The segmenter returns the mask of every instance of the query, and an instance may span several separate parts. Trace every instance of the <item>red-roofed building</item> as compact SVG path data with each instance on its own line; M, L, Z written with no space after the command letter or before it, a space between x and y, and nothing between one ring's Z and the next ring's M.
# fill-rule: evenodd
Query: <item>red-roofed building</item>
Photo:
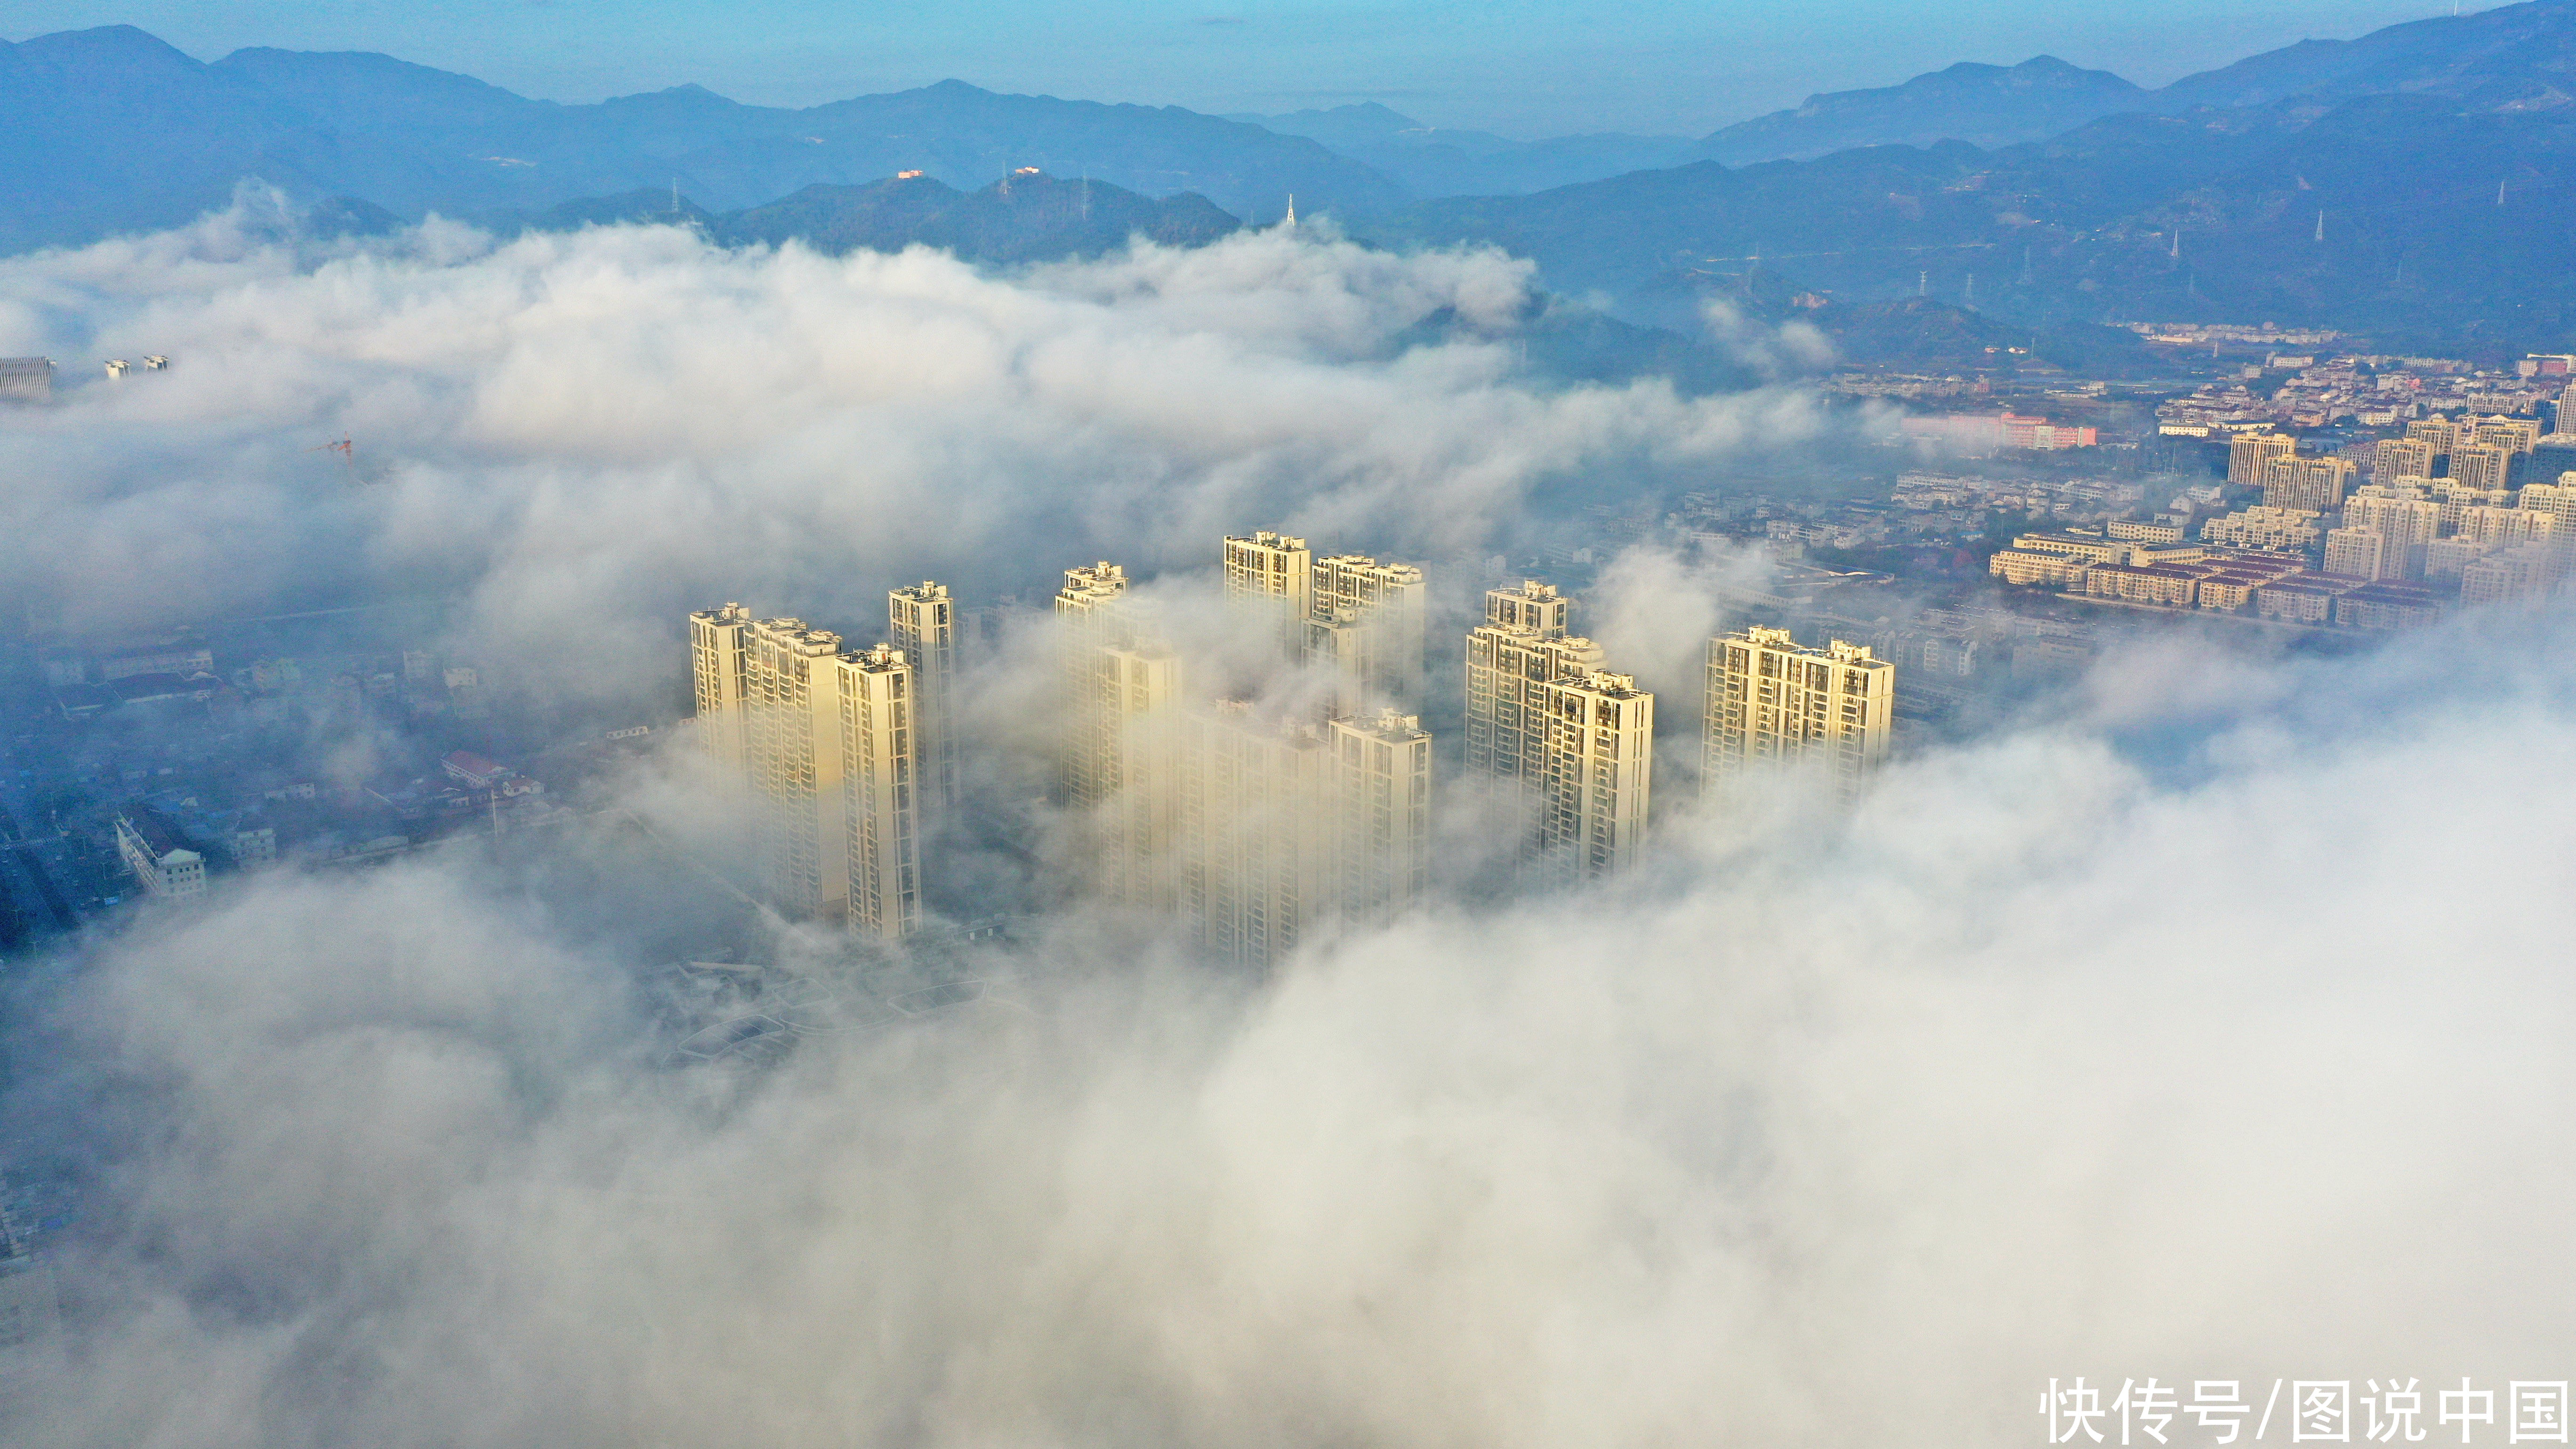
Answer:
M488 789L513 776L515 771L472 752L456 751L445 756L442 762L445 774L475 789Z

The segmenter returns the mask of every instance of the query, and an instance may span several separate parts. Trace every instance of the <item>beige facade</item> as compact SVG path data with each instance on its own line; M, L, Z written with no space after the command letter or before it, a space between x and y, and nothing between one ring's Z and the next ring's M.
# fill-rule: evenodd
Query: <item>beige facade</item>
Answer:
M2376 444L2371 472L2374 480L2383 482L2401 478L2430 478L2434 471L2435 451L2430 441L2422 438L2383 439Z
M2520 508L2549 520L2545 533L2533 530L2540 557L2546 560L2544 568L2551 584L2576 576L2576 472L2561 473L2555 482L2528 484L2519 491Z
M2265 507L2325 512L2338 508L2354 483L2358 471L2351 460L2339 457L2300 457L2293 455L2267 459L2261 479Z
M740 740L740 766L755 796L763 886L781 913L900 939L919 925L921 888L912 671L904 653L888 645L845 655L839 636L790 617L751 621L732 606L693 614L693 653L700 663L700 736L721 752ZM726 648L739 640L739 704L727 704L720 682L735 663Z
M2538 419L2493 416L2476 422L2469 434L2477 444L2501 447L2514 454L2530 454L2541 436Z
M2434 540L2425 550L2423 578L2430 583L2458 583L2468 565L2496 549L2496 545L2463 535Z
M2112 564L2129 562L2134 545L2099 534L2046 531L2034 531L2019 535L2013 540L2012 549L2025 553L2052 554L2093 563Z
M1823 650L1799 646L1787 630L1756 627L1710 640L1707 652L1703 747L1703 792L1748 769L1770 764L1811 764L1822 767L1839 795L1849 799L1885 758L1892 740L1895 665L1875 658L1870 649L1836 640Z
M2460 599L2463 606L2503 603L2535 597L2548 592L2557 576L2556 562L2549 544L2529 544L2496 551L2463 567Z
M2206 521L2200 533L2204 544L2231 548L2296 553L2316 545L2324 532L2320 514L2312 510L2275 508L2256 506Z
M1113 792L1125 715L1118 707L1121 696L1109 687L1100 651L1132 643L1138 634L1135 614L1126 596L1128 581L1122 566L1104 561L1067 570L1054 602L1058 629L1059 676L1063 727L1058 784L1059 802L1077 809L1091 809L1105 802Z
M2428 418L2410 421L2407 426L2405 438L2423 442L2436 460L2447 458L2461 439L2462 430L2453 420L2442 418Z
M700 747L729 770L747 771L749 758L746 714L746 660L744 632L752 622L750 611L740 603L728 603L718 609L692 612L690 621L695 709L695 738Z
M1229 606L1266 617L1278 630L1282 655L1333 670L1339 680L1330 708L1336 714L1355 714L1384 701L1419 702L1423 679L1424 579L1419 568L1350 553L1315 559L1305 539L1264 531L1224 539L1224 578Z
M1642 861L1647 842L1653 758L1654 695L1636 687L1634 677L1595 670L1546 682L1539 689L1543 755L1538 826L1531 861L1539 878L1571 884L1631 868Z
M2083 586L2087 597L2108 598L2160 607L2187 608L2194 605L2201 573L2213 566L2196 564L2123 565L2096 565L2087 572Z
M2375 572L2362 576L2377 579L2420 579L2423 575L2424 548L2438 538L2442 505L2429 499L2374 495L2376 484L2362 494L2347 501L2344 513L2345 527L2339 533L2362 528L2376 533L2384 540ZM2344 573L2355 571L2335 568L2330 558L2325 572Z
M1326 727L1334 759L1330 778L1336 797L1333 814L1340 838L1336 864L1341 876L1337 907L1346 918L1371 921L1389 918L1423 899L1428 886L1432 738L1415 717L1387 709L1365 717L1336 718Z
M1544 770L1544 726L1538 711L1540 689L1546 682L1599 669L1605 660L1597 644L1567 634L1568 602L1551 586L1530 581L1514 589L1493 589L1486 594L1486 622L1470 632L1466 660L1465 764L1470 773L1513 782L1534 792Z
M1424 683L1425 583L1421 569L1361 555L1335 555L1314 562L1304 638L1305 659L1311 664L1331 664L1343 678L1358 685L1357 698L1338 699L1336 713L1358 714L1368 699L1419 705Z
M2086 572L2095 565L2088 559L2064 554L2007 548L1992 554L1989 564L1990 574L2016 587L2080 587Z
M849 905L847 831L837 660L842 641L836 633L808 628L800 618L784 617L755 621L745 628L747 760L760 815L763 878L773 904L790 917L815 920L846 919Z
M912 709L916 756L921 763L920 794L922 807L933 813L953 809L959 798L959 764L955 697L957 622L955 605L945 585L926 581L889 592L890 643L910 662L914 671Z
M1064 732L1059 767L1060 801L1083 818L1091 882L1109 899L1144 907L1169 907L1175 889L1167 860L1177 799L1170 712L1180 695L1180 662L1160 641L1152 622L1127 598L1128 581L1122 567L1105 561L1068 570L1055 602L1058 622Z
M1338 923L1385 919L1420 899L1427 874L1430 738L1415 718L1386 711L1366 720L1334 719L1320 726L1256 721L1246 705L1227 701L1186 721L1178 808L1179 904L1203 948L1238 965L1267 968Z
M2488 490L2501 490L2510 486L2510 465L2515 452L2511 447L2493 443L2464 443L2451 450L2449 477L2459 485Z
M1516 587L1487 591L1486 621L1469 633L1466 666L1466 763L1470 774L1494 782L1534 820L1518 851L1521 869L1559 881L1584 878L1633 865L1644 850L1651 788L1653 695L1636 688L1632 677L1607 672L1599 645L1568 633L1569 603L1550 585L1527 581Z
M2389 541L2375 529L2346 527L2332 530L2327 534L2323 560L2323 573L2367 581L2395 576L2388 572Z
M2397 480L2399 484L2420 484L2424 491L2421 495L2434 499L2440 507L2440 527L2445 534L2458 532L2469 508L2509 508L2515 499L2511 490L2473 487L2454 479L2407 479Z
M848 891L846 918L851 929L898 940L919 928L921 916L921 819L925 795L916 769L921 744L918 678L904 650L884 644L835 658L833 670L840 713Z
M2265 469L2273 459L2293 457L2296 447L2295 439L2271 434L2242 434L2231 440L2227 481L2234 486L2262 486L2265 482Z
M2106 538L2123 542L2166 545L2182 544L2186 531L2181 524L2174 523L2134 520L2112 520L2103 525Z
M2523 489L2525 506L2473 505L2461 508L2455 527L2456 536L2496 547L2506 547L2546 541L2553 532L2554 516L2545 505L2550 500L2531 496L2546 484Z
M1293 658L1304 645L1304 625L1311 610L1313 557L1305 539L1262 531L1224 539L1224 573L1226 596L1231 605L1257 612L1275 630L1280 650Z
M1182 852L1178 902L1204 950L1240 965L1267 968L1319 931L1334 873L1332 820L1327 810L1331 747L1321 731L1308 726L1264 727L1238 702L1226 702L1186 720L1177 819Z
M1096 755L1087 770L1096 792L1083 802L1092 832L1094 884L1110 899L1145 909L1170 910L1178 891L1174 856L1182 779L1181 669L1179 659L1159 643L1149 639L1093 651L1093 694L1087 705Z

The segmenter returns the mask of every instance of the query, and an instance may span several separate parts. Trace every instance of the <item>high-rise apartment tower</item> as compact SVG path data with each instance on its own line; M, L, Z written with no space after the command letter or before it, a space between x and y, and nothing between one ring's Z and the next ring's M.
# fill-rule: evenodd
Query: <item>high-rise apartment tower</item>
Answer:
M911 667L902 652L888 645L844 654L839 636L788 617L752 621L738 605L692 614L692 653L699 681L699 735L721 759L739 743L739 761L757 798L762 877L771 900L785 915L833 922L896 939L916 928L921 914Z
M2303 457L2284 455L2267 459L2262 468L2263 504L2268 507L2306 510L2321 513L2336 510L2353 484L2358 469L2351 460L2340 457Z
M956 609L944 584L927 581L889 592L890 641L913 666L915 753L921 764L921 802L932 811L952 809L958 800L958 748L954 693L956 665Z
M1269 966L1335 923L1386 919L1420 898L1427 875L1430 738L1415 718L1384 710L1367 719L1335 718L1322 725L1258 722L1244 703L1225 702L1188 720L1178 820L1181 861L1179 904L1206 950L1249 967Z
M1653 695L1636 688L1632 677L1607 672L1599 645L1568 633L1568 602L1550 585L1527 580L1517 587L1487 591L1485 622L1469 632L1466 663L1466 761L1468 772L1499 785L1535 822L1520 851L1523 865L1551 875L1589 875L1631 864L1642 852L1651 784Z
M1633 866L1642 859L1646 841L1653 757L1654 694L1637 688L1632 676L1594 670L1544 683L1537 692L1543 738L1539 825L1533 862L1541 876L1567 882L1597 877Z
M748 769L747 720L744 712L747 665L743 632L753 623L749 610L739 603L728 603L718 609L692 612L690 622L695 706L695 738L702 748L725 767L739 771Z
M1703 723L1703 791L1712 790L1731 775L1765 763L1804 763L1823 769L1838 794L1848 799L1885 758L1892 738L1895 665L1875 658L1870 649L1836 640L1823 650L1798 646L1788 630L1758 627L1712 639L1708 645L1706 705Z
M2227 482L2240 486L2263 486L2265 468L2273 459L2292 457L2297 445L2293 438L2270 434L2242 434L2231 440Z
M1247 535L1224 538L1224 569L1226 596L1231 605L1257 613L1275 632L1280 650L1293 657L1302 645L1302 627L1310 612L1312 556L1305 539L1261 531Z
M1424 675L1425 586L1422 570L1410 565L1378 562L1374 557L1352 554L1327 557L1314 564L1305 637L1305 657L1310 664L1329 664L1369 696L1419 706ZM1343 702L1336 713L1357 715L1363 709L1358 699Z

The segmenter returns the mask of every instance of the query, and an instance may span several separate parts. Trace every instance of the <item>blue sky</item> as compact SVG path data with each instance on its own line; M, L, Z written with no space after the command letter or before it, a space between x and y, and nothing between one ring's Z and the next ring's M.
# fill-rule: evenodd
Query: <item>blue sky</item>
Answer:
M1889 84L1960 59L2007 63L2045 52L2150 85L2306 37L2343 38L2449 7L2378 0L2169 0L2084 8L2026 0L1944 5L1914 0L1827 0L1782 4L1512 0L1470 5L1448 0L1134 0L1113 4L996 0L964 5L902 0L172 0L17 0L6 8L8 39L107 23L134 23L207 60L241 46L379 50L546 98L581 101L693 81L747 102L802 104L959 78L997 89L1225 111L1276 111L1374 98L1435 125L1478 126L1524 136L1607 130L1697 134L1827 89Z

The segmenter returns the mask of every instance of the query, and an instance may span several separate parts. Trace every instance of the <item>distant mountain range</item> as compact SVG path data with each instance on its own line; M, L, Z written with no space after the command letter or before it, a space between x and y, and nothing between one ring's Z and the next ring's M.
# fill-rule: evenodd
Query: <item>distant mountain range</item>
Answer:
M0 196L0 251L84 241L115 232L175 225L226 202L240 178L256 177L305 197L352 196L411 219L431 210L473 218L676 184L685 196L722 211L768 203L810 185L864 184L916 169L955 187L979 188L1027 164L1160 197L1192 191L1243 217L1276 218L1293 192L1311 209L1381 212L1409 198L1400 186L1311 140L1184 110L998 95L958 82L797 110L744 106L694 86L580 106L529 100L478 81L377 55L245 50L205 65L132 27L108 27L0 45Z
M2112 316L2296 320L2449 346L2576 342L2576 283L2562 211L2576 178L2576 0L2532 0L2496 10L2396 25L2352 41L2304 42L2151 90L2044 56L2010 67L1962 64L1884 89L1836 93L1699 138L1588 135L1533 142L1427 127L1378 104L1255 118L995 94L957 81L795 110L745 106L693 86L579 106L540 101L380 55L247 50L204 64L129 26L0 43L0 251L178 224L226 203L244 177L280 186L330 229L369 229L438 211L507 230L676 215L728 242L803 241L830 250L925 243L1000 262L1096 253L1137 234L1184 245L1276 219L1293 193L1306 213L1334 212L1361 238L1391 245L1491 242L1540 261L1551 288L1609 298L1629 323L1691 330L1710 297L1782 317L1781 286L1830 298L1805 314L1858 346L1963 347L1988 324L1935 316L1947 306L2002 328L2073 339ZM1666 346L1640 333L1610 351Z
M2568 200L2576 194L2576 109L2480 114L2435 97L2376 95L2321 108L2302 97L2237 110L2109 117L2050 140L1988 150L1949 140L1927 148L1884 146L1738 168L1703 162L1521 196L1435 200L1361 226L1360 236L1389 246L1487 241L1538 261L1551 287L1606 295L1631 320L1680 326L1709 297L1764 297L1763 278L1860 304L1917 294L2038 327L2156 318L2294 322L2367 332L2388 346L2494 351L2514 342L2562 351L2576 327Z
M2126 113L2179 114L2199 107L2244 108L2300 97L2324 104L2377 93L2439 97L2478 111L2504 113L2558 108L2576 99L2576 37L2569 0L2530 0L2494 10L2397 24L2351 41L2306 41L2179 80L2157 91L2144 90L2117 76L2043 56L2009 67L1964 63L1890 87L1815 95L1799 106L1724 128L1705 139L1692 156L1737 165L1777 159L1810 159L1853 147L1892 144L1927 146L1948 138L1988 147L2045 139L2101 118Z
M1431 128L1376 102L1272 116L1234 115L1227 119L1251 122L1280 133L1310 138L1387 176L1418 197L1525 193L1634 171L1681 164L1694 158L1697 144L1692 138L1597 134L1523 142L1480 131Z
M0 44L0 196L0 251L84 241L115 232L172 225L224 204L241 178L256 177L309 200L345 195L411 219L433 210L480 220L660 187L722 213L763 205L811 186L865 186L910 169L970 193L1023 166L1106 182L1148 198L1194 192L1244 220L1275 220L1293 193L1308 211L1378 218L1439 197L1520 195L1711 159L1732 166L1866 147L1959 140L1988 148L2049 139L2106 117L2408 94L2494 115L2551 111L2576 99L2576 0L2534 0L2492 11L2393 26L2352 41L2306 41L2151 90L2044 56L2009 67L1962 63L1890 88L1829 93L1698 139L1604 134L1519 142L1485 132L1432 128L1376 103L1276 116L1209 116L1185 110L995 94L958 81L794 110L743 105L692 85L581 106L528 99L479 81L374 54L247 49L204 64L133 27L113 26Z
M1729 126L1702 140L1685 159L1741 165L1779 159L1808 159L1851 148L1895 144L1926 146L1953 139L1986 147L2045 138L2111 114L2152 108L2152 94L2107 71L2082 69L2052 57L2041 56L2011 67L1964 62L1892 87L1821 94L1809 97L1802 105Z

